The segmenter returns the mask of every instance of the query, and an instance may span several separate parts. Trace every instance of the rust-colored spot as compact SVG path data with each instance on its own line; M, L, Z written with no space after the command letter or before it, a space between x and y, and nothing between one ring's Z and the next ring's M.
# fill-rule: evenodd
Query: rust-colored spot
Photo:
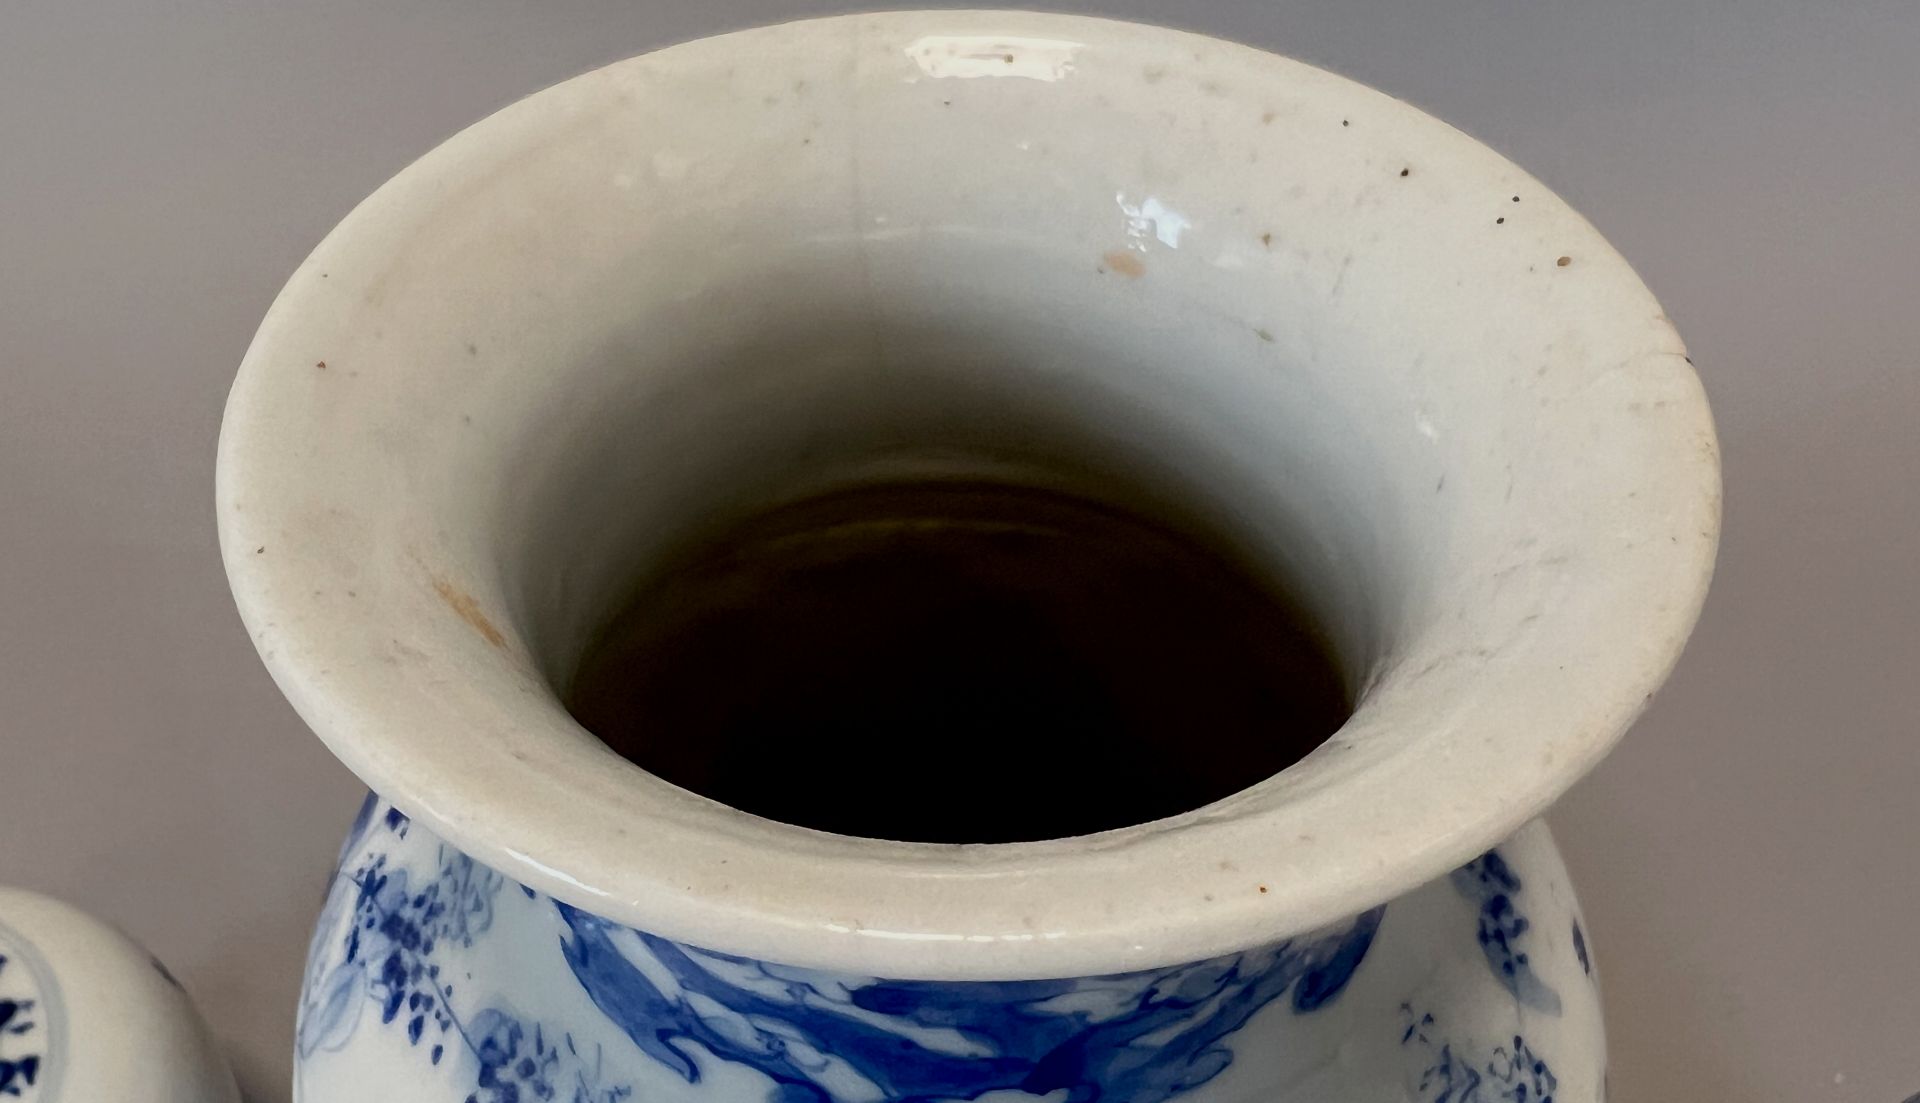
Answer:
M327 366L326 362L324 360L316 362L316 369L325 370Z
M1568 267L1571 263L1571 256L1561 256L1556 260L1556 265L1560 267Z
M1410 168L1403 168L1399 174L1402 177L1406 177L1410 175Z
M1260 894L1266 894L1270 891L1267 885L1261 885L1257 887Z
M437 577L433 579L434 589L446 604L491 644L497 647L505 647L505 637L482 612L474 598L446 580Z
M1104 253L1103 259L1109 269L1131 279L1138 278L1145 274L1146 268L1143 261L1135 254L1121 249Z

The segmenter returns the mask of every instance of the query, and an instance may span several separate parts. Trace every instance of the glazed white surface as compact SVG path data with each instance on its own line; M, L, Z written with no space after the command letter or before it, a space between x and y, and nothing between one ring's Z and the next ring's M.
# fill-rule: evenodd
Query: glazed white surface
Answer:
M281 689L348 766L465 850L542 891L663 936L792 964L924 978L1084 975L1196 959L1329 922L1429 879L1515 830L1599 759L1666 676L1703 597L1718 526L1718 459L1703 399L1672 327L1630 269L1580 217L1504 159L1408 106L1321 71L1227 43L1132 25L1054 16L938 12L815 21L692 43L597 71L515 105L431 153L368 200L300 267L260 330L231 398L219 463L222 545L244 618ZM1268 782L1199 812L1086 840L957 849L844 839L758 821L670 787L615 759L568 719L549 685L618 581L700 512L793 492L819 421L831 418L827 459L865 462L894 442L1070 441L1036 460L1112 470L1241 527L1235 534L1306 588L1366 681L1356 716L1324 749Z

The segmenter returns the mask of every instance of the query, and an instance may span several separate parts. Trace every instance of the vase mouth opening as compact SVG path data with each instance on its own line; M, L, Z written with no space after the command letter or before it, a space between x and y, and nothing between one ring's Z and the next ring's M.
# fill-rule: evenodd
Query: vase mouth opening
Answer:
M409 167L355 210L293 275L247 353L223 424L217 489L223 553L241 613L271 673L304 719L373 788L475 858L574 905L680 942L796 965L927 980L1084 975L1194 960L1315 928L1381 903L1494 844L1541 810L1611 747L1671 667L1703 599L1718 530L1718 460L1704 399L1673 329L1628 265L1563 202L1490 150L1406 105L1311 67L1213 39L1108 20L998 12L910 12L806 21L674 46L560 84L475 125ZM903 843L825 834L748 815L663 782L609 751L567 713L564 691L590 642L650 571L703 532L783 503L862 482L965 478L1053 486L1202 531L1303 601L1351 679L1354 713L1301 762L1228 798L1166 819L1081 837L991 845Z

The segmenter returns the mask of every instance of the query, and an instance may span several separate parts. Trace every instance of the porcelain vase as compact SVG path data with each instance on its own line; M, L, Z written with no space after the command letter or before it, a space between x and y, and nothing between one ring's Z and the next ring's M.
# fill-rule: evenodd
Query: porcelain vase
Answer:
M1565 870L1539 815L1625 732L1676 661L1708 584L1718 525L1718 455L1704 399L1674 328L1624 260L1560 199L1496 153L1408 105L1316 68L1213 38L1100 19L1005 12L908 12L812 20L681 44L575 78L505 109L436 148L361 204L294 273L249 350L227 408L217 477L222 547L240 610L269 671L308 724L375 791L352 824L310 949L295 1045L297 1099L607 1103L1253 1102L1586 1103L1604 1098L1605 1060L1593 958ZM721 520L859 480L988 475L1126 495L1213 531L1304 597L1354 681L1353 718L1308 758L1229 798L1172 818L1080 838L969 847L848 838L755 818L657 780L591 738L561 704L567 678L628 587L681 541ZM976 751L918 746L901 732L904 764Z

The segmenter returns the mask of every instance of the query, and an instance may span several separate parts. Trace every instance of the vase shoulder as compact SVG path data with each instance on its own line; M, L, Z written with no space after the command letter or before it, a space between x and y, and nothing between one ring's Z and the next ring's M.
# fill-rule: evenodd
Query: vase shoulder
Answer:
M855 976L724 954L641 932L523 886L450 846L384 800L370 796L351 830L310 950L298 1023L296 1086L301 1103L333 1103L366 1098L487 1103L548 1099L601 1103L630 1099L711 1103L913 1103L960 1099L1224 1103L1370 1099L1452 1103L1469 1084L1487 1085L1485 1099L1599 1100L1604 1061L1597 993L1577 903L1549 834L1538 822L1450 876L1323 929L1205 961L1103 976L962 981Z

